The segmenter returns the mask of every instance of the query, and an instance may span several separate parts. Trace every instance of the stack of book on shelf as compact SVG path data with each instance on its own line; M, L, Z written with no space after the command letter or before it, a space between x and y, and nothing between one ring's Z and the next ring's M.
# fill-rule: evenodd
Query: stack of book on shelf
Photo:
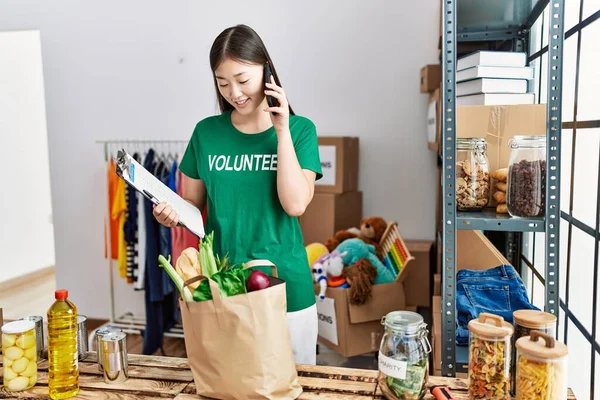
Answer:
M489 51L479 51L463 57L457 60L456 85L456 105L501 105L534 104L535 100L534 93L529 91L529 81L534 80L534 67L526 66L527 60L527 53L517 52Z

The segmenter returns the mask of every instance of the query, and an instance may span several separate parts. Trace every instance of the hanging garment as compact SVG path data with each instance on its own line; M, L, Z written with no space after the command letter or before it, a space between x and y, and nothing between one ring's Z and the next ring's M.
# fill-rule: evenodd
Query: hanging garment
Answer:
M159 224L160 246L160 253L167 259L172 253L172 235L171 230L173 229ZM162 289L165 296L173 292L175 288L174 282L170 278L164 269L161 268L162 275ZM158 177L167 187L169 184L171 173L169 168L165 162L161 160L159 164L158 173Z
M138 217L138 258L137 271L134 271L135 277L134 290L139 291L145 289L145 273L147 260L146 253L146 223L144 211L145 207L145 197L141 195L138 195L137 203ZM143 162L137 161L141 164Z
M503 317L505 321L513 324L513 312L522 309L540 310L530 303L525 285L513 267L509 265L503 265L487 270L458 270L456 281L456 299L457 321L456 344L468 346L469 335L468 326L469 321L478 318L480 313L491 313Z
M172 251L174 263L177 259L186 248L191 247L198 249L199 245L199 238L188 230L182 227L177 227L172 230ZM175 191L183 198L184 181L182 172L176 167L173 167L171 173L175 170L174 181Z
M117 263L119 275L122 278L126 278L127 274L127 246L125 241L124 228L126 217L126 211L127 207L126 198L126 184L124 180L119 179L116 189L112 209L112 218L118 222L118 230L117 234L118 246L118 259Z
M126 194L127 210L124 228L124 236L127 248L127 282L131 284L135 283L137 270L138 270L138 233L138 192L131 185L127 185ZM137 162L140 162L139 154L134 152L133 157Z
M158 262L158 257L161 251L161 238L160 225L153 216L153 203L143 196L146 236L146 253L144 282L145 288L146 328L144 333L143 354L148 355L154 354L158 349L162 347L164 332L171 328L175 323L174 311L176 306L176 300L175 291L167 295L164 294L163 285L163 271ZM144 169L154 173L160 166L154 150L150 148L143 163Z
M116 260L118 257L118 230L119 232L118 220L112 218L112 213L115 194L118 183L120 179L116 173L115 164L112 158L108 162L107 180L108 188L108 198L109 212L108 221L105 221L105 240L104 257L108 259L108 247L106 238L107 230L108 228L110 235L110 254L112 259Z

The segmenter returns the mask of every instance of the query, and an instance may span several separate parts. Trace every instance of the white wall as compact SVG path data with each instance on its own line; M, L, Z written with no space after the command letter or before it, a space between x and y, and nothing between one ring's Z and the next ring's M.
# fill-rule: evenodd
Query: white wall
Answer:
M57 285L68 288L74 301L88 316L109 316L109 290L107 265L103 257L103 218L105 207L103 153L94 140L113 138L189 138L196 121L215 112L215 98L208 63L208 50L219 31L233 24L246 23L254 27L267 43L293 108L315 122L321 135L355 135L361 138L359 187L365 192L364 215L381 215L398 220L406 238L434 239L435 179L435 155L426 150L425 115L427 96L419 92L419 67L437 61L438 1L411 2L408 11L404 1L263 1L259 3L243 1L210 2L192 1L108 1L98 2L22 0L4 0L0 5L0 30L35 28L41 30L47 102L52 186L56 237ZM118 313L130 308L143 313L142 295L124 287L117 287Z
M16 31L0 33L0 153L3 169L2 178L0 182L0 207L2 214L0 225L0 253L2 257L0 264L0 282L33 272L42 268L53 266L55 261L54 236L52 221L52 208L50 192L50 178L48 156L48 145L40 37L39 32L33 31Z

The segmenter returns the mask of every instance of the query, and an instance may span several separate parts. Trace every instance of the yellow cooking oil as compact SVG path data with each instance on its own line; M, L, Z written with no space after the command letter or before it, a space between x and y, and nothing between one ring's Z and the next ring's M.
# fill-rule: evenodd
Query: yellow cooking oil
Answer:
M48 325L48 378L49 394L51 399L66 399L76 396L79 392L79 376L77 342L77 308L68 298L68 290L55 290L55 301L48 311L47 315Z

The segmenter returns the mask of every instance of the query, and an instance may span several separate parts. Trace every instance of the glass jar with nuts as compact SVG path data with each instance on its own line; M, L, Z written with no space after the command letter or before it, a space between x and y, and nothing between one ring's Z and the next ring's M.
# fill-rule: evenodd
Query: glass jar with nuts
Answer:
M486 138L458 138L456 144L456 153L457 157L456 170L456 202L458 211L479 211L486 207L489 201L490 195L490 181L488 161L486 150Z

